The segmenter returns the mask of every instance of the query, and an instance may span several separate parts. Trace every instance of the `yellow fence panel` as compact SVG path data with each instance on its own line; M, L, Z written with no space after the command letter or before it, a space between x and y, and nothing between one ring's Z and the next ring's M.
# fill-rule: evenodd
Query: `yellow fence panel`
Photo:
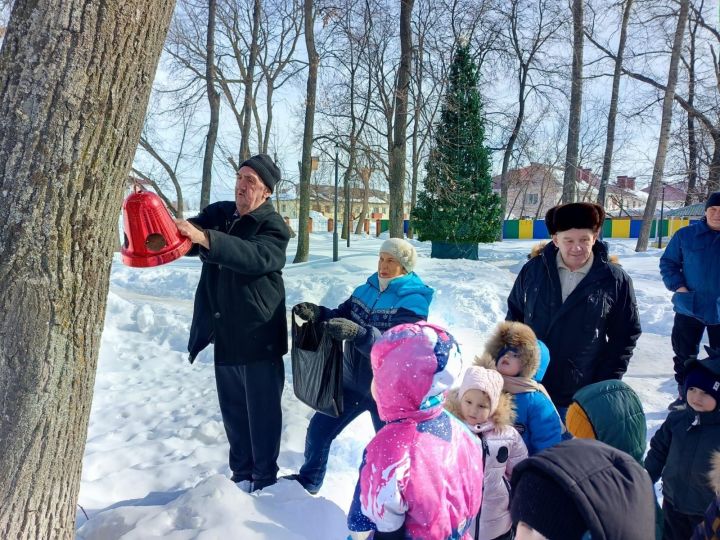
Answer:
M631 219L612 219L612 238L630 238L630 227Z
M519 239L533 239L533 220L519 220Z

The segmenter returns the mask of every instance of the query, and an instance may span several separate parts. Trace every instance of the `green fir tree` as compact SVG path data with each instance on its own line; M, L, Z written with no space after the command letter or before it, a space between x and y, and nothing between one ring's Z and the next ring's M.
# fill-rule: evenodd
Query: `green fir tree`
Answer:
M500 197L492 191L489 153L484 144L485 131L481 97L478 89L479 81L478 70L470 56L468 44L461 44L457 48L450 71L449 87L445 99L440 122L436 127L434 145L427 163L424 190L418 194L417 204L412 213L412 226L417 231L419 239L460 244L476 244L480 242L492 242L498 238L501 225L501 210Z

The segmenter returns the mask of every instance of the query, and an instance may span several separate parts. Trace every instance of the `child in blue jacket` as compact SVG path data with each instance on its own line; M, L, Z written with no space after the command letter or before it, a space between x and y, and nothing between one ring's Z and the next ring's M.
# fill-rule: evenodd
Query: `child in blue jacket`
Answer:
M505 321L500 323L486 344L484 353L475 359L475 365L497 370L504 378L504 391L514 395L517 417L514 427L520 432L530 455L552 446L560 442L564 429L559 414L541 383L550 361L549 352L545 344L538 340L530 327L522 323L509 321Z

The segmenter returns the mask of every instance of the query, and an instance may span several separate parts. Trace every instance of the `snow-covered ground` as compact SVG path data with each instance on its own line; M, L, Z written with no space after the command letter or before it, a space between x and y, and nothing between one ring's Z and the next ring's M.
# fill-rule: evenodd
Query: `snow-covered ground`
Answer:
M84 540L141 539L286 539L341 540L347 536L345 517L353 492L362 450L373 434L369 415L360 416L333 444L326 481L318 496L307 495L297 483L284 481L253 495L242 492L229 480L226 440L215 392L211 349L204 351L193 366L187 362L186 344L192 313L192 301L200 270L199 260L186 258L158 268L134 269L121 265L118 255L114 261L82 475L77 537ZM496 323L504 319L507 294L534 241L507 241L480 247L480 261L437 260L429 258L430 244L415 242L420 256L416 272L436 291L429 319L449 328L461 344L468 365ZM634 280L643 331L625 380L639 393L646 410L650 438L666 415L665 407L673 398L670 293L664 289L658 271L659 250L636 254L633 240L611 240L610 248ZM340 245L341 262L333 263L331 233L311 234L311 257L308 263L291 264L297 243L290 242L284 274L288 307L305 300L332 307L340 303L375 270L381 239L353 235L350 248ZM286 385L283 397L284 415L279 474L295 473L302 462L305 432L312 411L293 397L289 354L286 359Z

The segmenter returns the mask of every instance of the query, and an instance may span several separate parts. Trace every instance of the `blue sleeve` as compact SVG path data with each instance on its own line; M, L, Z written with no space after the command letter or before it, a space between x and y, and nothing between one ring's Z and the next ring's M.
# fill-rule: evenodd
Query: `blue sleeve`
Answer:
M683 269L682 239L684 235L678 231L670 240L661 258L659 263L662 279L667 289L673 292L680 287L686 285Z
M342 318L351 319L352 296L342 303L335 309L331 309L320 305L320 312L319 321L325 321L329 320L333 318Z
M538 391L533 393L528 402L527 415L527 428L529 432L529 447L533 454L555 445L561 442L562 434L562 423L555 407L549 399L543 393Z

